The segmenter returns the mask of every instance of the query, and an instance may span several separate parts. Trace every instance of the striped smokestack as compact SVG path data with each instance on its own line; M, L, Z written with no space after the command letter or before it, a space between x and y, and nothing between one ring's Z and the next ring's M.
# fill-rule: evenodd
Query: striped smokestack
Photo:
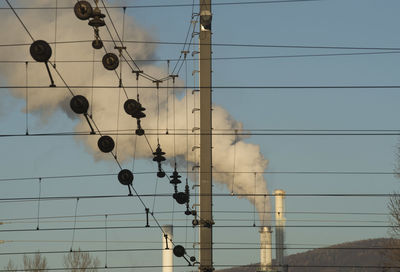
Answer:
M260 270L258 271L271 271L272 259L272 228L268 226L264 226L259 229L260 234Z
M162 272L173 272L173 246L171 241L173 240L173 229L172 225L166 225L162 226L162 228L163 232L162 237Z
M284 190L275 190L275 212L276 230L275 234L276 252L276 266L278 267L278 271L283 271L284 261L284 251L285 247L284 242L285 216L284 218L285 208L284 202L285 194L286 194Z

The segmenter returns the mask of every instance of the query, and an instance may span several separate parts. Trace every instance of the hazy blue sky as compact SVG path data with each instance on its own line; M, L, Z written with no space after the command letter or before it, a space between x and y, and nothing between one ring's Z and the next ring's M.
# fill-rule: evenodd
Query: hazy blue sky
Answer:
M213 7L213 43L221 44L335 47L330 49L236 46L213 46L213 82L214 86L368 86L399 85L400 38L398 34L400 2L395 0L322 0L318 1L237 5L219 5ZM390 194L399 188L398 180L390 173L396 170L398 135L254 135L244 141L257 145L268 162L267 172L381 172L381 174L272 174L265 174L268 190L283 189L289 194ZM399 130L398 122L400 94L398 88L277 89L214 88L213 103L224 108L249 131L259 133L269 129L286 130L378 130ZM308 248L355 240L388 236L387 197L354 197L288 196L286 200L287 218L287 254L303 250L289 248ZM1 179L117 173L119 168L114 161L100 159L81 141L72 136L44 137L22 137L0 137L1 166L0 170L0 198L39 197L39 179L5 181ZM7 240L0 247L0 254L10 252L69 250L74 236L73 247L90 250L104 249L106 234L108 249L161 249L160 229L134 229L84 230L15 232L0 232L0 240ZM251 226L254 220L253 207L247 200L224 196L215 198L215 265L258 263L258 229L250 227L231 228L218 226L238 225ZM144 226L144 206L135 198L107 198L103 199L79 199L77 215L100 215L77 218L76 227L104 227L106 214L139 213L126 216L107 216L107 226ZM127 15L154 40L166 42L184 42L191 18L192 6L184 7L127 9ZM120 195L128 193L114 176L42 179L40 196ZM172 223L181 227L174 229L176 241L186 246L189 254L193 256L192 246L198 239L189 219L183 213L185 207L174 204L171 197L158 198L148 197L145 201L162 224ZM4 222L0 230L37 228L38 201L1 201L0 220ZM0 92L0 134L25 134L25 100L17 98L4 88ZM72 216L64 218L42 219L40 228L70 228L74 227L75 199L40 202L40 216ZM29 128L32 133L73 131L78 122L58 108L44 121L39 112L29 114ZM123 266L160 264L161 250L108 253L108 266ZM17 10L22 19L36 35L35 28L47 29L44 37L54 37L54 10ZM134 185L139 194L171 193L173 188L164 180L157 182L155 173L135 175ZM0 10L0 20L12 20L13 29L0 29L2 39L1 44L29 42L29 37L9 10ZM154 59L177 59L183 46L159 44L150 57ZM80 29L64 20L58 24L58 40L81 40ZM191 0L150 0L124 1L105 1L109 5L192 4ZM10 71L24 71L25 63L0 63L1 87L10 84ZM58 63L58 67L68 69L70 85L79 84L87 75L71 73L71 69L91 69L91 65ZM135 172L155 171L155 164L149 159L135 161ZM193 87L193 61L187 61L187 75L183 66L179 77ZM60 267L62 254L47 254L51 267ZM0 255L0 267L6 264L9 257L20 263L23 256ZM27 54L28 46L13 47L21 52L20 60L32 60ZM216 183L215 193L230 193L230 188ZM38 65L28 73L34 82L36 71L44 72L44 67ZM36 6L30 1L9 1L16 6ZM64 9L59 14L76 21L72 10ZM156 61L151 63L165 72L167 61ZM375 53L369 54L322 56L302 56L298 55L344 54L351 53ZM1 60L8 60L6 47L0 47ZM58 0L58 6L72 6L74 1ZM66 90L58 89L45 91L48 97ZM254 247L250 250L223 250L230 247ZM36 20L42 23L47 15L49 22L46 26L35 25ZM226 57L260 57L248 59L217 59ZM105 261L105 253L97 253L102 265ZM371 48L375 49L340 49L336 47ZM175 264L185 265L185 260L175 259ZM100 63L96 74L105 72ZM85 22L80 22L81 28L89 28ZM124 166L132 168L131 158ZM29 218L19 222L11 218ZM54 0L45 5L55 7ZM342 213L376 213L347 215ZM142 138L137 144L147 145ZM349 225L362 227L332 227ZM185 268L176 271L190 271Z

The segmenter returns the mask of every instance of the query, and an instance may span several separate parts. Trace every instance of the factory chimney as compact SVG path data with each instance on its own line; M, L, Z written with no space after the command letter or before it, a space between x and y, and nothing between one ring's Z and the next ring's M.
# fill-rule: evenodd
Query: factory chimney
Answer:
M285 195L285 191L283 190L275 190L275 213L276 229L275 234L276 234L275 238L276 248L276 265L277 269L279 272L284 270L284 251L285 247L284 242L285 216L284 218L285 209L284 202Z
M272 259L272 228L269 226L262 226L259 231L260 233L260 272L263 271L271 271Z
M162 272L173 272L173 246L171 241L173 240L173 229L172 225L165 225L161 227L163 231L162 236Z

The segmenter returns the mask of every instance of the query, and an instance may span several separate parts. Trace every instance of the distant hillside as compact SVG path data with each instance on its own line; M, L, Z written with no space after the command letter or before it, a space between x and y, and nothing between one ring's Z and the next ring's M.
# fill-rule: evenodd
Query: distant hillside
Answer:
M357 241L334 245L329 247L311 250L306 252L290 255L286 257L287 263L289 266L289 272L331 272L335 271L346 272L350 271L387 272L400 271L400 269L384 269L376 267L389 266L400 266L400 250L389 250L389 248L400 248L400 240L388 239L373 239ZM219 270L221 272L255 272L258 268L258 264L229 269ZM397 254L399 262L395 263L389 254ZM364 268L369 265L376 268ZM356 266L364 266L363 268L356 268ZM306 267L308 266L319 266L317 267ZM382 249L372 249L374 248L384 248ZM328 267L330 266L338 266L340 267ZM346 266L341 268L340 266Z

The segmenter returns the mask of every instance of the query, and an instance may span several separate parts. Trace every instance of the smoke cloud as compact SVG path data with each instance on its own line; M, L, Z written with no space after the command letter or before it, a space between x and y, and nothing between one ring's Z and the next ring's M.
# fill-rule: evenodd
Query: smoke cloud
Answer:
M192 113L192 109L199 108L199 94L190 90L186 93L183 89L184 82L177 79L174 89L139 89L140 101L145 108L147 117L142 120L142 125L146 132L156 132L157 124L160 131L160 144L170 162L173 156L185 161L185 166L179 169L186 169L186 161L192 166L199 164L199 149L191 147L199 145L199 139L191 135L165 135L166 130L191 133L191 128L199 126L199 110ZM268 194L265 180L261 174L255 175L251 173L264 171L268 163L261 153L259 146L245 142L243 136L226 135L213 137L213 161L214 181L223 184L235 193L252 194ZM81 88L73 90L75 94L82 94L88 98L92 115L99 129L103 131L127 130L132 133L136 127L136 120L124 113L123 104L126 98L122 89L101 89ZM83 116L78 116L70 110L69 103L71 96L67 89L45 89L29 89L29 100L28 109L29 113L39 115L44 121L58 111L62 111L72 119L78 120L75 130L81 132L90 130ZM57 68L67 83L72 86L111 85L119 85L114 71L105 70L101 63L81 63L56 62ZM57 41L93 40L93 29L84 21L78 20L72 10L58 10L57 29ZM55 40L55 17L54 10L33 11L17 10L20 16L35 39L41 39L51 43ZM53 52L51 61L70 60L100 60L104 54L103 50L94 51L89 43L51 44ZM149 159L153 157L143 137L134 136L113 136L115 142L117 139L117 154L120 161L131 159L134 152L137 158ZM0 33L3 43L31 43L30 38L10 10L1 10L2 26ZM213 104L213 128L242 132L243 124L237 121L222 107ZM9 85L25 85L26 63L0 65L0 74ZM129 40L156 40L130 16L126 16L124 39ZM49 85L49 79L44 63L28 63L28 77L29 85ZM4 60L33 60L29 54L29 46L1 47L0 58ZM157 49L153 44L127 43L127 49L134 59L144 59L154 57ZM100 151L97 146L98 136L77 136L79 141L83 141L88 151L98 160L111 160L111 156ZM256 207L262 221L268 221L270 213L269 198L250 196L246 198ZM167 71L148 62L142 62L139 67L147 73L157 78L167 77ZM136 78L127 65L122 63L122 75L123 85L136 86ZM111 9L111 15L118 30L122 29L122 11ZM21 99L26 99L25 89L11 89L11 95ZM42 1L29 1L31 6L54 6L54 1ZM154 83L141 78L137 85L155 87ZM57 86L65 86L52 68L52 73ZM148 135L149 142L155 149L157 142L157 136ZM126 90L129 98L136 98L136 88ZM104 26L99 32L103 39L110 39ZM119 53L107 42L106 47L108 52ZM244 172L232 175L231 171ZM134 137L138 137L136 146Z

